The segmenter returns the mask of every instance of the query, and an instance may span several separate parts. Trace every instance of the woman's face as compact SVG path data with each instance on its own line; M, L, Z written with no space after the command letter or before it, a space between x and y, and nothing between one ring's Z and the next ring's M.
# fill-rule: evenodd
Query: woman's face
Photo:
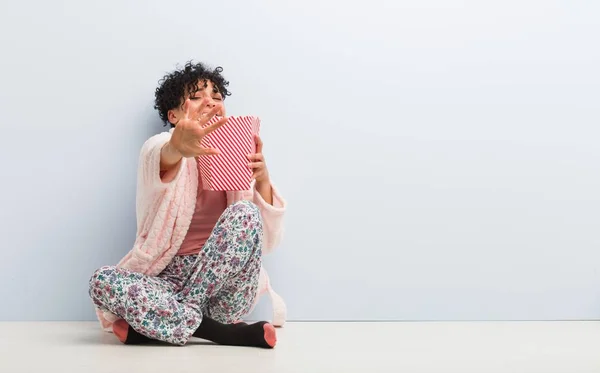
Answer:
M189 97L190 101L190 112L195 113L200 109L201 116L207 113L216 105L219 104L223 105L223 98L221 94L211 81L198 81L198 90L193 95ZM183 108L183 104L188 97L186 96L180 106L169 111L168 116L169 120L172 124L176 124L181 118L185 117L185 112ZM224 105L223 108L217 115L222 116L226 116ZM200 107L206 97L207 101L205 103L204 107Z

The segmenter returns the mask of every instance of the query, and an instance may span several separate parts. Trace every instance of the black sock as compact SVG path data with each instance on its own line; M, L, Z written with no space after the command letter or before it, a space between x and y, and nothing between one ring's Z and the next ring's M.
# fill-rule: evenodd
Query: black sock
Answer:
M126 340L122 343L129 345L137 345L147 343L153 340L148 337L146 337L146 336L139 333L129 325Z
M218 344L236 346L244 346L268 348L273 348L276 343L276 333L274 327L269 323L263 321L253 324L222 324L208 317L204 317L198 329L192 334L196 337L208 340Z

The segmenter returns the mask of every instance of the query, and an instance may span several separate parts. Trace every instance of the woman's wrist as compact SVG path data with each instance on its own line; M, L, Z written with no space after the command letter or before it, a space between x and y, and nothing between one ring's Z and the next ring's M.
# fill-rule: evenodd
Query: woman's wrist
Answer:
M161 170L167 170L173 167L179 163L183 157L183 156L169 140L163 146L161 150L161 163L160 161Z
M258 192L261 196L265 202L271 205L273 204L273 198L272 191L271 182L269 178L264 179L266 180L257 180L255 186L256 192Z

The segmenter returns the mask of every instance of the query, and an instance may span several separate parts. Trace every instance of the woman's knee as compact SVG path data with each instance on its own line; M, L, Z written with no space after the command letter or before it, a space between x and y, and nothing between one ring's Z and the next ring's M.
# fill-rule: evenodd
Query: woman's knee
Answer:
M224 217L235 218L242 218L244 217L259 220L261 219L260 210L255 204L250 201L243 200L234 203L229 206L225 211L223 215Z
M263 225L262 216L258 207L250 201L243 200L234 203L229 206L222 215L218 222L221 224L225 224L227 225L232 224L236 226L239 226L238 222L243 222L242 228L247 228L250 223L255 228L262 230Z
M104 266L94 271L89 281L89 285L90 293L95 289L103 286L108 278L116 271L116 267L112 266Z
M263 229L263 224L259 208L253 203L249 201L239 201L229 206L220 218L217 228L213 231L214 239L219 251L223 252L227 251L238 256L242 263L246 263L253 254L261 257ZM243 250L238 250L242 247L252 247L251 251Z

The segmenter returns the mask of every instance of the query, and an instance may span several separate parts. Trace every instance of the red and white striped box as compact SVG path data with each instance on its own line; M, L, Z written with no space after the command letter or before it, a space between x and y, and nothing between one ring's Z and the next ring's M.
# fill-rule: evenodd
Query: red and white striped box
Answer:
M199 156L200 170L202 179L203 189L214 191L241 191L250 189L252 170L247 166L250 161L247 156L256 152L256 146L254 135L259 133L260 125L260 118L253 116L239 116L235 117L229 117L226 124L203 138L200 144L204 147L211 147L219 150L221 154L214 156ZM211 120L207 125L214 123L218 118Z

